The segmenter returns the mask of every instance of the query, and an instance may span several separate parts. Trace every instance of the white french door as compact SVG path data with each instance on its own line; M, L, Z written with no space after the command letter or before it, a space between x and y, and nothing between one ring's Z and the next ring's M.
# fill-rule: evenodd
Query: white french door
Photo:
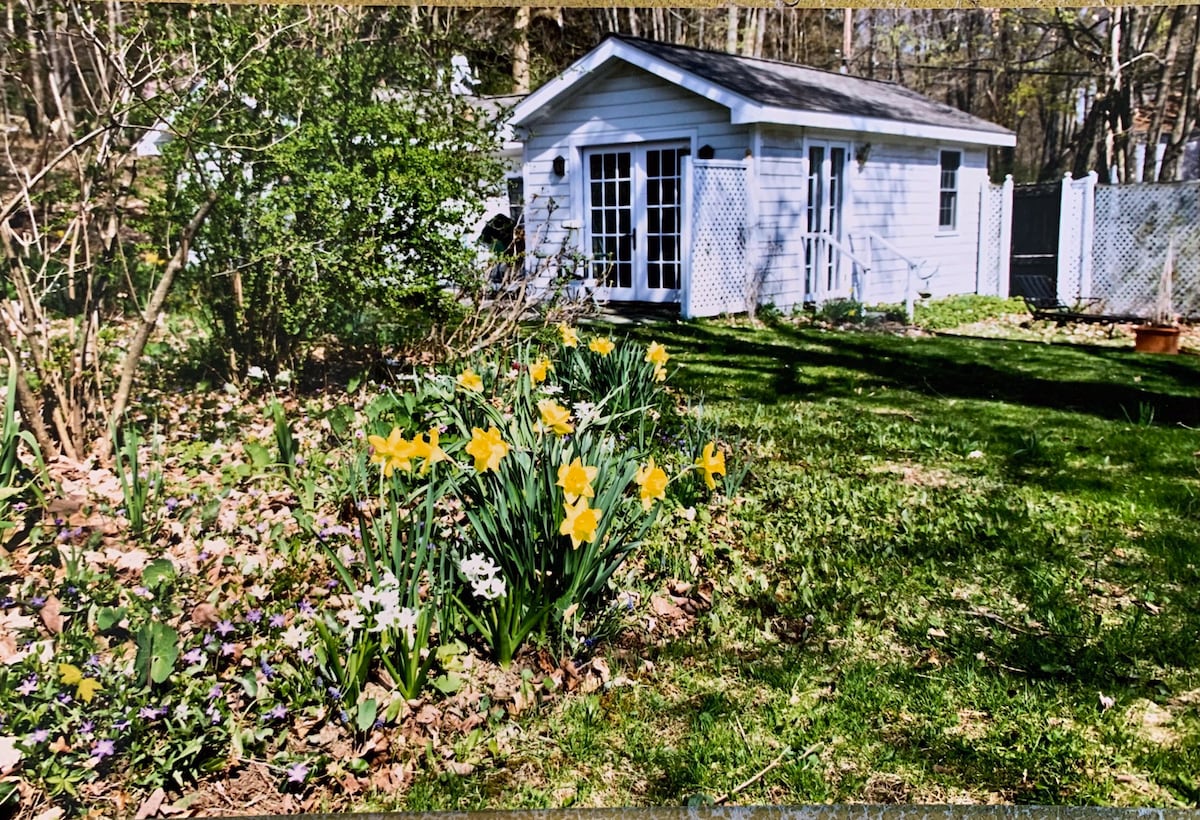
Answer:
M805 300L819 302L837 298L849 298L851 294L851 280L838 245L845 242L843 219L846 173L850 147L846 144L810 141L807 145L808 173L807 182L805 256Z
M586 173L586 207L592 274L608 299L621 301L665 302L678 300L682 274L682 157L688 153L687 143L657 143L641 145L588 150L583 154Z

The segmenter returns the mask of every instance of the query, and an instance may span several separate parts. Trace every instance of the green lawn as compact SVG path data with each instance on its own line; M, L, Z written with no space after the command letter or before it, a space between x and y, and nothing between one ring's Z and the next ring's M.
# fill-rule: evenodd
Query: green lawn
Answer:
M980 801L1200 806L1200 358L1144 357L1125 350L939 336L917 337L825 330L783 322L767 327L696 321L638 327L638 339L665 343L680 368L671 381L734 445L729 464L751 465L738 501L672 519L645 551L634 586L643 598L637 628L600 650L613 680L596 692L554 697L519 718L517 740L501 743L471 776L419 776L400 806L410 809L681 804L726 798L730 803ZM691 595L701 606L674 622L646 601L681 601Z

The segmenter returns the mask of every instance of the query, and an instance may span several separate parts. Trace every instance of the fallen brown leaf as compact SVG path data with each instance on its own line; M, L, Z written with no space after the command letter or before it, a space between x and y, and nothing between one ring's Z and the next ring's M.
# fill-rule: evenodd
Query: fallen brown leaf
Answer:
M61 613L60 603L56 596L52 595L48 597L40 611L40 617L47 629L53 634L61 634L63 629L63 619Z

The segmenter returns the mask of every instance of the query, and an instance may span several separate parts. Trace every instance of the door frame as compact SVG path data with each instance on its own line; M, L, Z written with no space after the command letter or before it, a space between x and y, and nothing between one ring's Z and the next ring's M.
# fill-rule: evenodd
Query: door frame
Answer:
M683 158L691 154L691 140L684 138L609 145L587 145L580 149L583 194L581 206L584 215L582 238L591 266L592 230L592 214L590 160L596 154L628 154L630 158L629 180L630 184L629 203L621 206L630 210L630 234L632 238L630 287L605 286L602 281L597 281L597 289L602 298L614 301L631 301L653 303L678 302L682 291L687 249L684 245L687 235L684 225L690 211L687 201L686 164ZM682 150L676 170L677 182L675 196L678 207L678 221L673 232L676 236L679 267L677 288L649 287L650 246L649 215L650 209L647 167L647 156L651 151ZM590 269L588 275L599 279Z
M675 302L680 300L690 278L691 258L691 226L692 214L690 160L695 157L699 141L699 129L694 126L635 129L613 128L604 122L589 122L575 129L569 137L554 150L564 150L567 159L566 171L570 194L568 207L569 219L561 223L565 231L564 248L574 248L585 258L591 258L590 229L588 207L587 168L583 154L590 149L618 148L645 143L679 143L687 146L689 154L685 163L681 205L682 236L681 241L681 289L673 292ZM598 299L608 298L604 288L592 280L588 280L588 287L596 287ZM585 277L590 277L590 268Z
M803 270L805 301L823 302L830 299L852 297L853 285L846 259L836 246L818 237L827 236L845 245L849 234L847 219L852 201L850 163L853 149L852 142L846 139L804 138L802 145L802 155L805 172L804 210L804 223L805 232ZM813 206L810 188L814 177L811 157L814 147L823 150L821 167L817 173L818 188L817 219L815 230L810 221ZM842 152L840 173L836 177L841 184L837 194L836 215L827 208L829 185L833 178L832 156L835 149Z

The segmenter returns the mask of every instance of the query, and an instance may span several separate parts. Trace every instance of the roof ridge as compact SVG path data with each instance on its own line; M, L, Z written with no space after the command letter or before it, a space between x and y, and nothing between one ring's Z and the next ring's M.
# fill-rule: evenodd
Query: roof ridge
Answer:
M637 36L611 32L608 37L618 39L635 45L640 42L706 54L710 54L750 62L755 62L808 70L840 77L845 77L864 82L883 85L893 88L900 88L910 91L907 87L895 81L864 77L860 75L848 73L782 60L759 57L752 57L693 46L671 43Z

